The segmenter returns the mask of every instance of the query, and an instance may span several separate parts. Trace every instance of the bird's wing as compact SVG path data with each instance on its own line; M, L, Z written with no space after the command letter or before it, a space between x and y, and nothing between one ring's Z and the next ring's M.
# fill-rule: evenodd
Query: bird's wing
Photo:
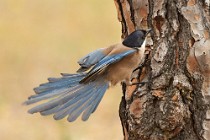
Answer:
M106 68L111 64L115 63L119 61L126 56L127 56L137 51L134 49L130 49L132 50L128 50L124 52L117 54L110 55L105 57L101 60L87 73L86 77L81 80L80 83L84 83L90 80L92 78L90 77L96 76L101 72L105 70L105 68Z
M104 58L106 55L104 52L105 49L103 48L96 50L88 54L79 60L78 63L81 67L76 71L78 72L83 72L87 70Z

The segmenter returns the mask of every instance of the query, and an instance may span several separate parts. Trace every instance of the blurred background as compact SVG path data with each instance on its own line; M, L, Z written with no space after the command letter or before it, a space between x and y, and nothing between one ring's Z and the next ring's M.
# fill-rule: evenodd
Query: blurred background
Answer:
M120 86L110 89L105 95L97 110L86 122L82 122L80 118L71 124L65 120L57 121L53 120L52 116L47 117L43 117L38 114L31 115L26 112L31 106L24 106L20 105L26 100L26 98L34 93L32 89L41 83L46 82L48 77L59 77L59 73L63 72L68 73L74 73L78 67L76 61L87 53L99 48L107 46L121 41L120 37L121 33L121 26L117 19L116 9L113 0L86 0L82 1L74 0L1 0L0 3L0 140L11 140L15 139L20 140L94 140L98 139L103 140L114 140L123 138L122 134L121 125L118 115L118 111L121 95L121 90Z

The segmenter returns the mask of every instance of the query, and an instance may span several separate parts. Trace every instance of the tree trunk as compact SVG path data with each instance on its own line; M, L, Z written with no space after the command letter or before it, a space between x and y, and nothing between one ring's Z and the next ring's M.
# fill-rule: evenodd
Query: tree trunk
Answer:
M209 0L115 0L115 4L118 12L118 18L122 25L122 39L136 29L145 29L152 28L151 37L148 44L149 48L145 53L145 58L142 62L141 68L133 73L133 81L147 82L142 86L127 86L123 85L123 95L119 111L125 140L210 140L210 134L207 129L209 126L210 112L208 114L210 94L210 13Z

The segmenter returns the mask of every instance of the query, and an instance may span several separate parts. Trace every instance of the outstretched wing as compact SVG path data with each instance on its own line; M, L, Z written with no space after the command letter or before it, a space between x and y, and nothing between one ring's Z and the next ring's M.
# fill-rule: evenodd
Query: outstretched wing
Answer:
M115 63L119 61L126 56L127 56L137 51L134 49L130 49L132 50L128 50L124 52L117 54L110 55L105 57L101 60L87 73L86 77L81 80L80 83L84 83L90 80L91 78L92 77L97 75L101 72L105 70L109 65Z
M105 48L100 48L102 49L99 49L90 53L79 60L78 63L81 67L76 71L78 72L82 72L86 71L90 68L97 63L107 55L104 53Z

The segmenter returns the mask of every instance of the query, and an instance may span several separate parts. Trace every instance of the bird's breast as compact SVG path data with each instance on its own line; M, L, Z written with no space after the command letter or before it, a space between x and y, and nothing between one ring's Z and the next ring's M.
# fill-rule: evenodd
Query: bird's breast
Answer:
M125 57L121 60L120 61L110 65L107 69L106 72L106 79L111 82L111 85L116 85L117 83L131 78L131 75L133 71L136 67L138 67L139 64L142 56L139 51L138 51L133 54L129 55Z

